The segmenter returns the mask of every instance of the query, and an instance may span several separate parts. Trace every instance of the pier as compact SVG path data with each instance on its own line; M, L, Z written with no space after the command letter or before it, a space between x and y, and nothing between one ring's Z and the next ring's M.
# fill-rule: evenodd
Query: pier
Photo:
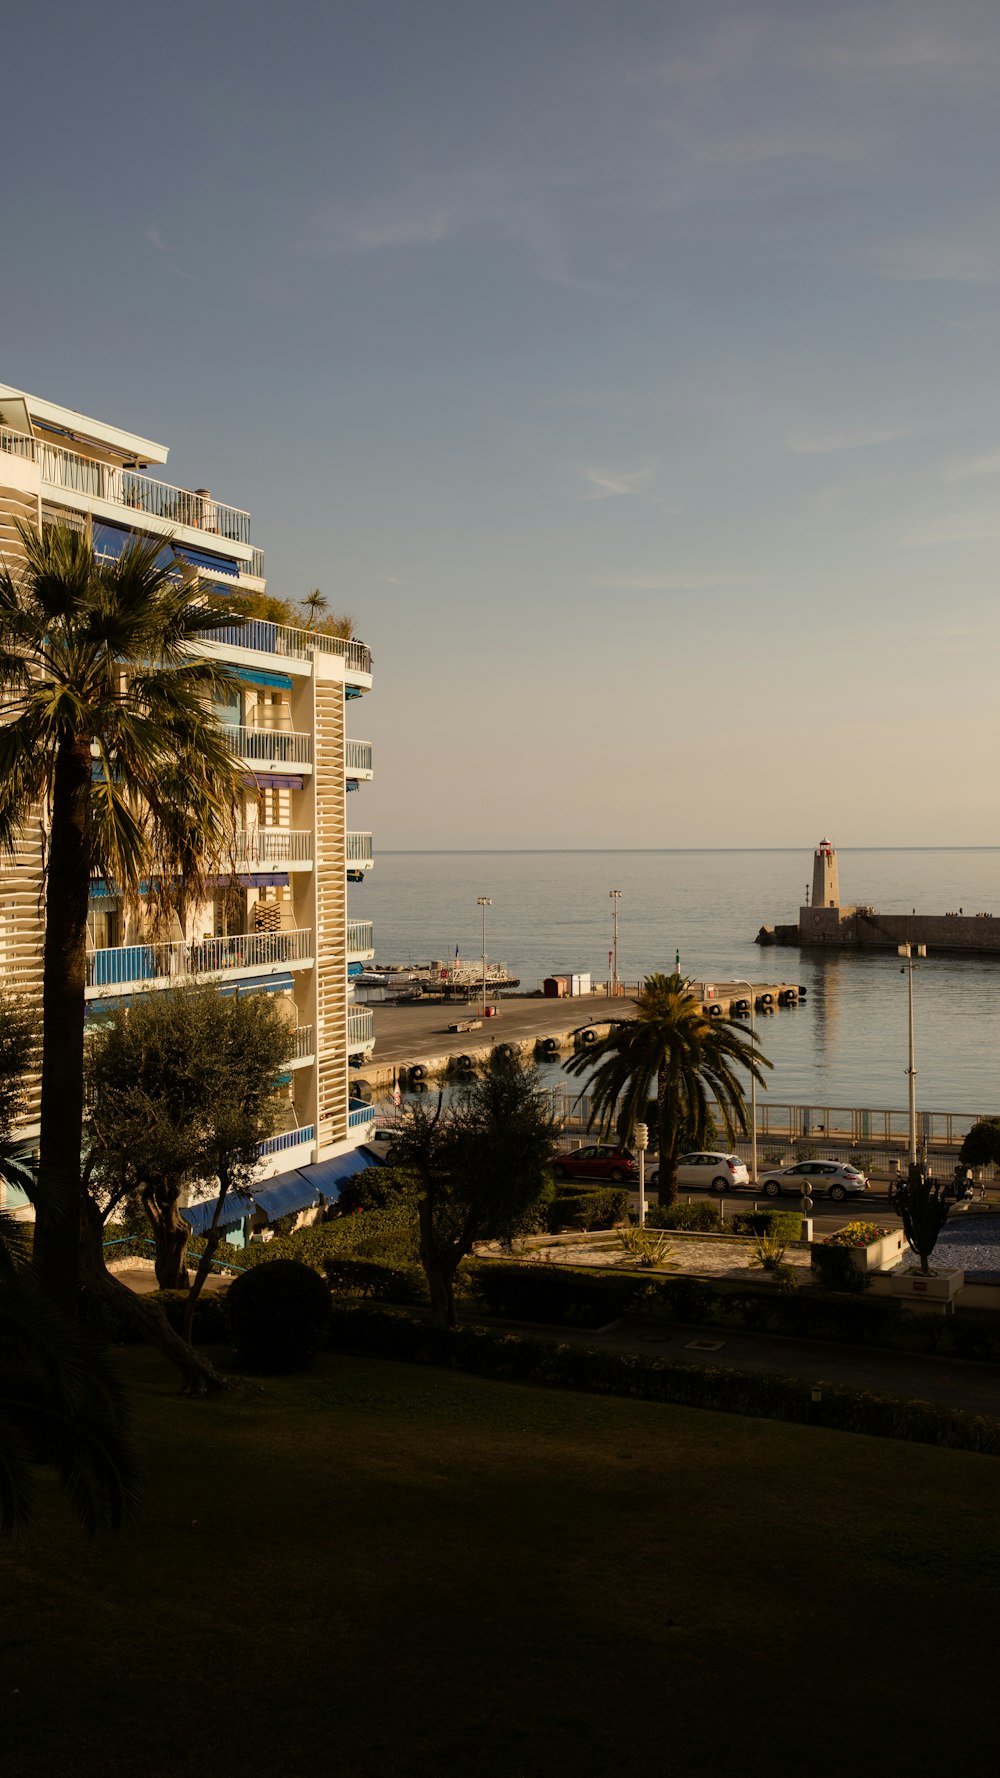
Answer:
M604 991L568 998L550 999L537 996L511 996L486 1002L498 1008L496 1016L483 1020L478 1029L457 1032L449 1028L458 1022L475 1023L479 1018L474 1001L468 1009L468 1017L456 1021L454 1007L421 1002L373 1006L376 1050L353 1078L366 1080L376 1098L384 1096L394 1085L466 1072L499 1044L510 1044L521 1056L553 1059L597 1042L617 1019L627 1019L634 1014L637 985L616 996ZM708 1016L731 1016L747 1024L751 1010L746 983L695 982L691 985ZM772 1013L796 1005L804 991L795 983L781 981L752 984L757 1023Z
M871 905L841 905L836 849L825 839L815 851L811 900L799 909L798 923L763 925L755 935L760 946L797 946L802 948L852 950L896 950L901 944L921 944L933 953L1000 958L1000 921L988 912L965 913L964 908L942 914L900 913L884 914Z

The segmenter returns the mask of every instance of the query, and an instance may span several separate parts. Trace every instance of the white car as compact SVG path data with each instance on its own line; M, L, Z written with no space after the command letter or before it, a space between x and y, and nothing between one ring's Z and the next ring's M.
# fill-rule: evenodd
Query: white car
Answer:
M736 1155L707 1151L689 1153L679 1156L677 1170L678 1186L712 1191L720 1193L748 1186L750 1182L748 1168ZM651 1174L649 1183L655 1187L659 1179L659 1167Z
M843 1201L847 1196L862 1195L870 1189L868 1180L864 1174L852 1166L827 1159L801 1162L783 1169L769 1171L761 1176L760 1189L767 1197L777 1197L786 1194L801 1195L808 1191L810 1197L822 1193L835 1201Z

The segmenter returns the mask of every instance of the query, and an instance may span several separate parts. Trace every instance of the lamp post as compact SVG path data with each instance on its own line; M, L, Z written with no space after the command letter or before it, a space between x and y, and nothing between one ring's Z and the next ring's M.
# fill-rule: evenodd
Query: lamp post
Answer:
M914 959L926 957L926 946L907 942L898 946L898 955L906 960L899 971L908 975L908 1066L906 1070L909 1086L908 1097L909 1119L909 1166L915 1165L917 1157L916 1082L914 1029L913 978Z
M756 1078L751 1068L751 1167L752 1183L756 1187L758 1166L757 1157L757 1123ZM733 986L743 986L747 988L750 996L750 1026L752 1047L756 1048L756 1033L754 1012L755 1006L755 993L753 985L748 981L733 981Z
M612 980L612 992L616 997L619 991L618 980L618 905L622 895L622 891L618 889L612 889L608 894L613 903L613 957Z
M646 1217L645 1178L645 1156L648 1145L648 1129L647 1124L639 1122L634 1126L634 1141L639 1160L639 1226L644 1228Z
M482 945L482 994L483 1016L486 1017L487 993L487 953L486 944L487 922L487 908L492 905L492 897L477 897L477 904L482 910L482 924L483 928Z

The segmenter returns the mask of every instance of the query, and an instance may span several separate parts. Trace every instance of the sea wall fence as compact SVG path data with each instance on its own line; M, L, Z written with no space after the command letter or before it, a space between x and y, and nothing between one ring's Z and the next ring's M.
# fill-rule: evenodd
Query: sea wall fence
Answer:
M866 1170L894 1174L897 1161L905 1171L909 1142L909 1113L904 1109L783 1104L759 1099L757 1110L758 1166L775 1165L801 1158L828 1153L845 1159L850 1152L867 1157ZM917 1112L917 1152L926 1153L934 1172L952 1172L963 1138L974 1123L994 1112L968 1113L929 1110ZM549 1089L552 1116L570 1146L584 1139L591 1127L592 1105L590 1096L560 1085ZM730 1149L747 1161L752 1157L750 1136L733 1142ZM722 1121L715 1108L719 1146L726 1146ZM997 1170L989 1166L981 1170L986 1181L997 1177Z

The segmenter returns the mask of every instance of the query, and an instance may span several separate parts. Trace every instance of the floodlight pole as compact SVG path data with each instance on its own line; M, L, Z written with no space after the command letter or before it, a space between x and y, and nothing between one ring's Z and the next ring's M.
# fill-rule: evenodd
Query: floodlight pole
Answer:
M483 1016L486 1017L487 996L487 949L486 945L487 925L487 908L492 905L492 897L477 897L477 904L482 908L482 996Z
M915 1166L917 1158L916 1078L913 985L914 959L926 957L926 946L907 942L898 946L898 955L906 960L901 969L908 977L908 1066L906 1071L908 1079L909 1136L909 1166Z
M757 1147L757 1120L756 1075L751 1067L751 1183L756 1187L758 1170ZM755 989L749 981L733 981L733 986L743 986L747 988L750 996L750 1025L752 1048L756 1050L755 1003Z
M618 970L618 924L619 902L623 892L618 889L612 889L608 894L613 903L613 958L612 981L612 992L616 997L619 991Z

